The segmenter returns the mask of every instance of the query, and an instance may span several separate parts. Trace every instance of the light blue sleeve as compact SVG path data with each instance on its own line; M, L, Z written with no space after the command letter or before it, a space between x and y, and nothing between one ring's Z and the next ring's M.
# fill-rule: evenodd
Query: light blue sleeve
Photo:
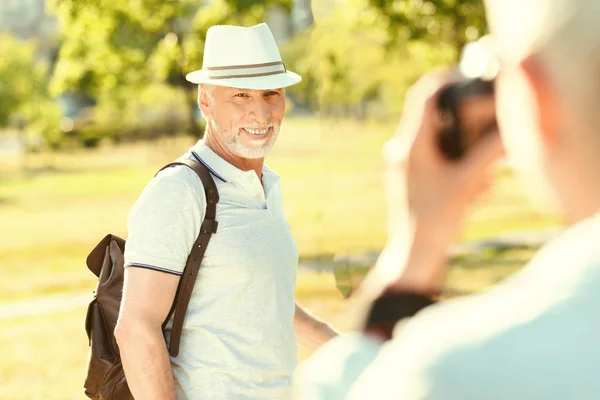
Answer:
M337 400L345 399L350 388L366 368L375 360L381 344L377 339L358 333L346 333L328 342L315 352L313 356L299 366L294 376L294 400Z

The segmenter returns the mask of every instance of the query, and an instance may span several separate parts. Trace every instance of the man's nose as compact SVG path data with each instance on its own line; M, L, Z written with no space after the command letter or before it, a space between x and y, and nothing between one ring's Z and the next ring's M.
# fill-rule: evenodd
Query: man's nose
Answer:
M257 100L257 103L254 110L255 119L259 124L264 125L269 121L271 113L270 106L265 100L261 98L261 99Z

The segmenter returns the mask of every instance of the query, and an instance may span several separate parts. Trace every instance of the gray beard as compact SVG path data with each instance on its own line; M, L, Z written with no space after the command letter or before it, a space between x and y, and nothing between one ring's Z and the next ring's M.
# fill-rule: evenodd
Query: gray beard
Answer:
M213 133L222 138L225 145L232 153L242 158L249 159L261 159L266 157L266 156L273 146L279 133L280 127L279 125L272 125L273 133L269 141L259 146L244 146L239 140L239 135L237 134L226 135L223 129L213 120L209 120L209 125Z

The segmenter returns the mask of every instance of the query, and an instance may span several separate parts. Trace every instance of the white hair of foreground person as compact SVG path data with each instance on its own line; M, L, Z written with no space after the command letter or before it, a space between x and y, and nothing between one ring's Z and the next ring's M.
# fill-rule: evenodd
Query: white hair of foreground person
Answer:
M496 42L502 61L509 66L517 64L529 54L535 53L561 95L585 112L585 118L600 118L596 109L596 105L600 99L600 0L485 0L486 4L488 21Z

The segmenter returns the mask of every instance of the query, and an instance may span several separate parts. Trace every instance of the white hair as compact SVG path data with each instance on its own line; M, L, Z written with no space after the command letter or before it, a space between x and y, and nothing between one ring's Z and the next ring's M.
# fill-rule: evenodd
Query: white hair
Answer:
M203 93L207 95L209 102L210 106L212 107L214 106L215 94L215 87L214 85L206 84L199 84L198 87L198 105L200 104L200 100ZM203 112L202 115L203 119L207 122L207 128L209 122L207 117Z
M584 112L586 118L598 118L596 105L600 99L600 35L598 31L600 24L600 0L486 0L488 20L502 57L507 62L514 65L531 53L536 53L544 68L548 73L562 96L577 108Z
M214 104L215 94L215 86L210 84L200 84L198 87L198 102L200 102L200 100L202 93L205 93L209 99L211 105Z

